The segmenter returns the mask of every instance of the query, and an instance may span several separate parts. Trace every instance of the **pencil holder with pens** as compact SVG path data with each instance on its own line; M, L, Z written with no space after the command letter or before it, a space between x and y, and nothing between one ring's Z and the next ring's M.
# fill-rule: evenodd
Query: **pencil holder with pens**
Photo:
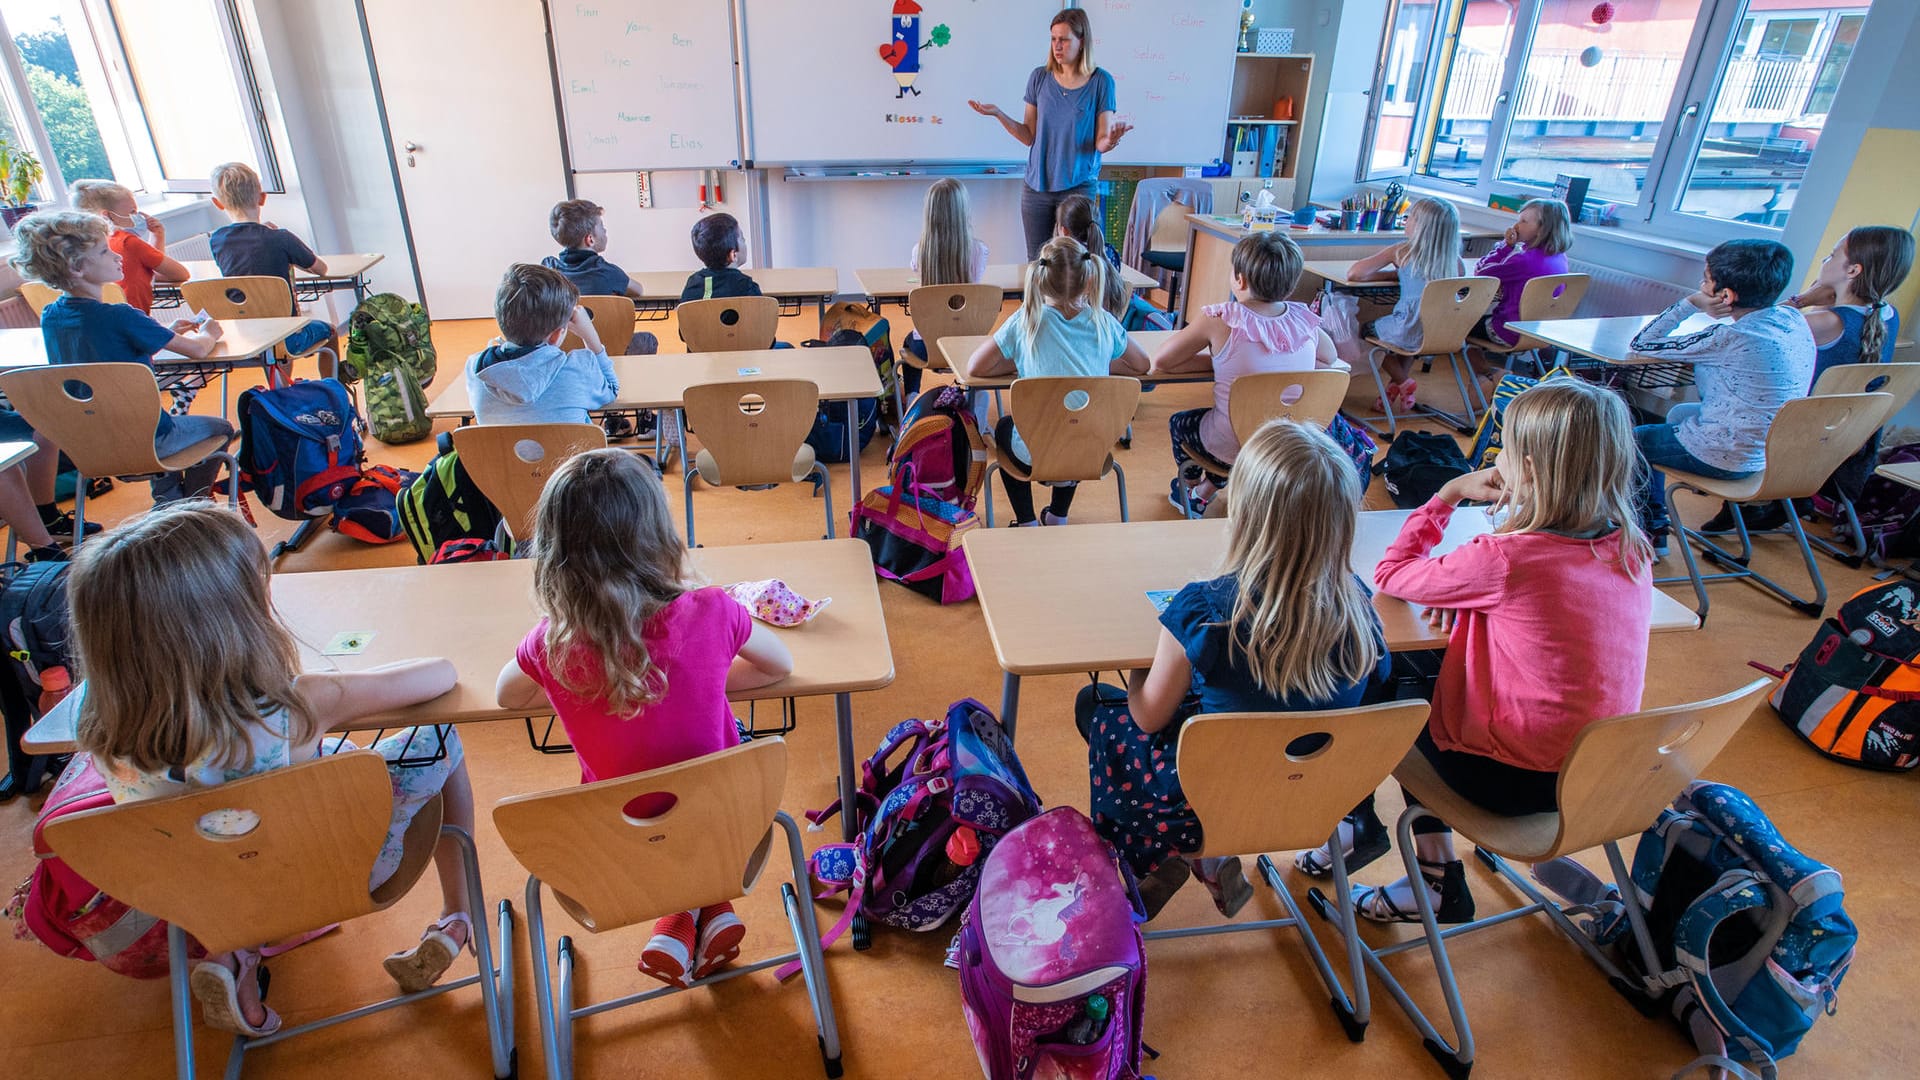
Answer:
M1375 209L1369 209L1362 212L1359 227L1360 231L1368 232L1377 231L1377 222L1383 211Z
M1363 212L1358 210L1344 209L1341 212L1341 231L1358 231Z

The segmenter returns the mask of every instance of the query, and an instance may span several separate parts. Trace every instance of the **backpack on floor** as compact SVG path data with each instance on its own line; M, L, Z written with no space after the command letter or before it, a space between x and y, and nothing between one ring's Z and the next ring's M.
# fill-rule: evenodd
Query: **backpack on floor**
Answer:
M891 342L889 321L862 304L851 302L831 304L822 315L818 339L831 342L838 330L851 330L861 335L861 343L869 347L882 387L879 402L891 413L897 375L895 354Z
M1471 469L1491 468L1501 449L1505 410L1512 400L1525 390L1553 378L1570 376L1571 372L1566 367L1555 367L1539 378L1508 372L1499 379L1486 410L1476 429L1472 449L1465 457Z
M988 450L964 390L949 385L921 393L907 410L901 433L889 452L887 484L863 495L851 513L850 533L869 543L876 573L942 603L957 603L973 597L974 586L969 565L959 544L965 532L979 523L974 510L986 472Z
M399 513L398 494L419 474L385 465L368 467L345 496L336 503L329 526L335 531L369 544L385 544L400 539L404 532Z
M422 306L393 293L382 293L367 297L350 316L347 349L341 365L343 378L348 382L369 378L376 373L404 366L421 389L431 386L437 371L437 357L430 334L430 322Z
M1785 672L1768 672L1782 678L1769 700L1782 720L1818 751L1834 760L1879 769L1905 771L1920 765L1920 587L1902 578L1866 587L1839 605Z
M1746 794L1728 786L1696 781L1642 834L1630 869L1635 901L1640 903L1660 964L1661 1003L1694 1040L1702 1055L1680 1075L1703 1065L1772 1079L1780 1059L1792 1054L1819 1016L1835 1011L1838 988L1854 957L1858 931L1846 913L1840 873L1794 849ZM1617 945L1617 954L1636 973L1641 964L1624 907L1615 893L1591 930L1598 941Z
M19 742L33 722L61 701L73 687L69 612L65 589L69 562L36 562L13 568L0 592L0 640L4 640L6 672L0 676L7 684L0 696L0 706L4 706L10 794L30 794L38 789L49 771L56 772L65 755L30 754L21 749Z
M440 433L437 453L424 470L399 491L399 513L402 527L415 549L418 562L426 565L447 542L459 539L491 539L502 519L499 512L474 483L460 463L457 452L452 446L450 433Z
M506 552L501 550L493 541L470 537L464 537L444 542L429 560L429 566L456 563L505 560L512 557Z
M1426 504L1450 479L1471 471L1454 438L1444 433L1403 430L1391 442L1385 456L1375 469L1384 479L1386 488L1398 508L1414 509Z
M842 813L852 814L858 831L855 842L822 845L808 860L818 899L848 893L845 913L823 937L823 948L837 939L858 913L883 924L916 931L934 931L960 912L974 892L980 860L1009 829L1039 812L1040 804L1005 732L993 714L976 700L962 699L934 722L911 719L895 724L861 768L861 780L852 808L835 803L806 815L815 827Z
M1146 964L1142 936L1135 921L1134 894L1114 852L1080 810L1057 806L1013 829L989 853L959 936L958 954L963 1012L986 1080L1029 1080L1072 1077L1076 1080L1139 1080Z
M1884 560L1890 557L1920 553L1913 549L1915 523L1920 520L1920 490L1884 477L1869 475L1863 481L1853 502L1862 532L1867 542L1867 557L1876 560ZM1826 488L1812 500L1815 509L1830 520L1839 520L1842 514L1835 483L1831 478ZM1920 442L1890 448L1880 455L1878 464L1912 463L1920 460Z
M1130 297L1128 307L1122 318L1123 328L1130 332L1141 331L1171 331L1175 329L1175 319L1172 313L1157 307L1135 292Z
M335 379L296 380L290 386L274 389L255 387L243 392L238 401L241 435L239 459L243 486L276 516L294 521L331 515L334 505L361 475L362 447L356 414L344 385Z
M847 403L843 401L821 401L816 419L805 440L813 448L817 460L826 463L843 463L848 461L847 444ZM858 400L855 407L859 426L859 445L862 450L870 443L878 426L879 404L877 399ZM803 347L867 346L867 342L858 331L847 328L837 330L826 340L809 340L802 343Z
M396 363L388 367L375 369L366 376L365 391L369 430L374 438L387 445L397 445L419 441L432 434L434 419L426 414L427 400L422 386L407 365Z

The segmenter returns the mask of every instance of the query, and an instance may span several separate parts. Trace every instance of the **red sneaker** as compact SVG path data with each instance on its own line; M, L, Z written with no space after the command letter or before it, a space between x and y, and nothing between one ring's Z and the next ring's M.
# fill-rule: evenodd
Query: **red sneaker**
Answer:
M744 925L735 913L731 903L723 903L700 909L698 945L693 977L697 980L707 978L737 958L745 932Z
M692 967L696 936L695 912L678 912L656 921L653 935L641 953L637 967L642 973L673 986L685 986L689 984L688 974Z

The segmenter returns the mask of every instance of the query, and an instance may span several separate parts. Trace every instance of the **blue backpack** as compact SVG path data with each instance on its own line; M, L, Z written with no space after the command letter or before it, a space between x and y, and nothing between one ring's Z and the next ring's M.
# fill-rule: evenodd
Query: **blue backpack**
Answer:
M1777 1061L1793 1053L1818 1017L1835 1011L1838 988L1854 957L1858 931L1844 910L1840 873L1792 848L1747 794L1728 786L1695 781L1640 839L1631 870L1634 895L1640 899L1657 957L1668 969L1651 975L1665 989L1659 1001L1693 1038L1702 1055L1679 1075L1704 1065L1744 1078L1777 1076ZM1592 933L1601 944L1619 943L1621 955L1638 974L1639 952L1631 946L1628 917L1617 895L1603 904Z
M361 477L362 447L357 415L344 386L336 379L298 380L277 390L257 386L242 393L238 403L242 440L239 458L244 486L275 515L292 520L329 516L337 503Z

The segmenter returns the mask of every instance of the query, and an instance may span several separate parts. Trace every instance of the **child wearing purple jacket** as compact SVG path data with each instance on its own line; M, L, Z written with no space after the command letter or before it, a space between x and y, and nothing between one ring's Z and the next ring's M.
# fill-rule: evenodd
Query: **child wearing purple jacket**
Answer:
M1512 345L1518 337L1507 330L1507 324L1520 318L1520 302L1526 283L1536 277L1568 273L1566 254L1572 243L1571 220L1565 204L1551 199L1533 199L1523 205L1517 222L1507 230L1504 240L1475 264L1475 274L1497 278L1500 284L1495 304L1476 326L1474 334L1501 345ZM1497 375L1496 369L1489 363L1481 368L1482 374Z

